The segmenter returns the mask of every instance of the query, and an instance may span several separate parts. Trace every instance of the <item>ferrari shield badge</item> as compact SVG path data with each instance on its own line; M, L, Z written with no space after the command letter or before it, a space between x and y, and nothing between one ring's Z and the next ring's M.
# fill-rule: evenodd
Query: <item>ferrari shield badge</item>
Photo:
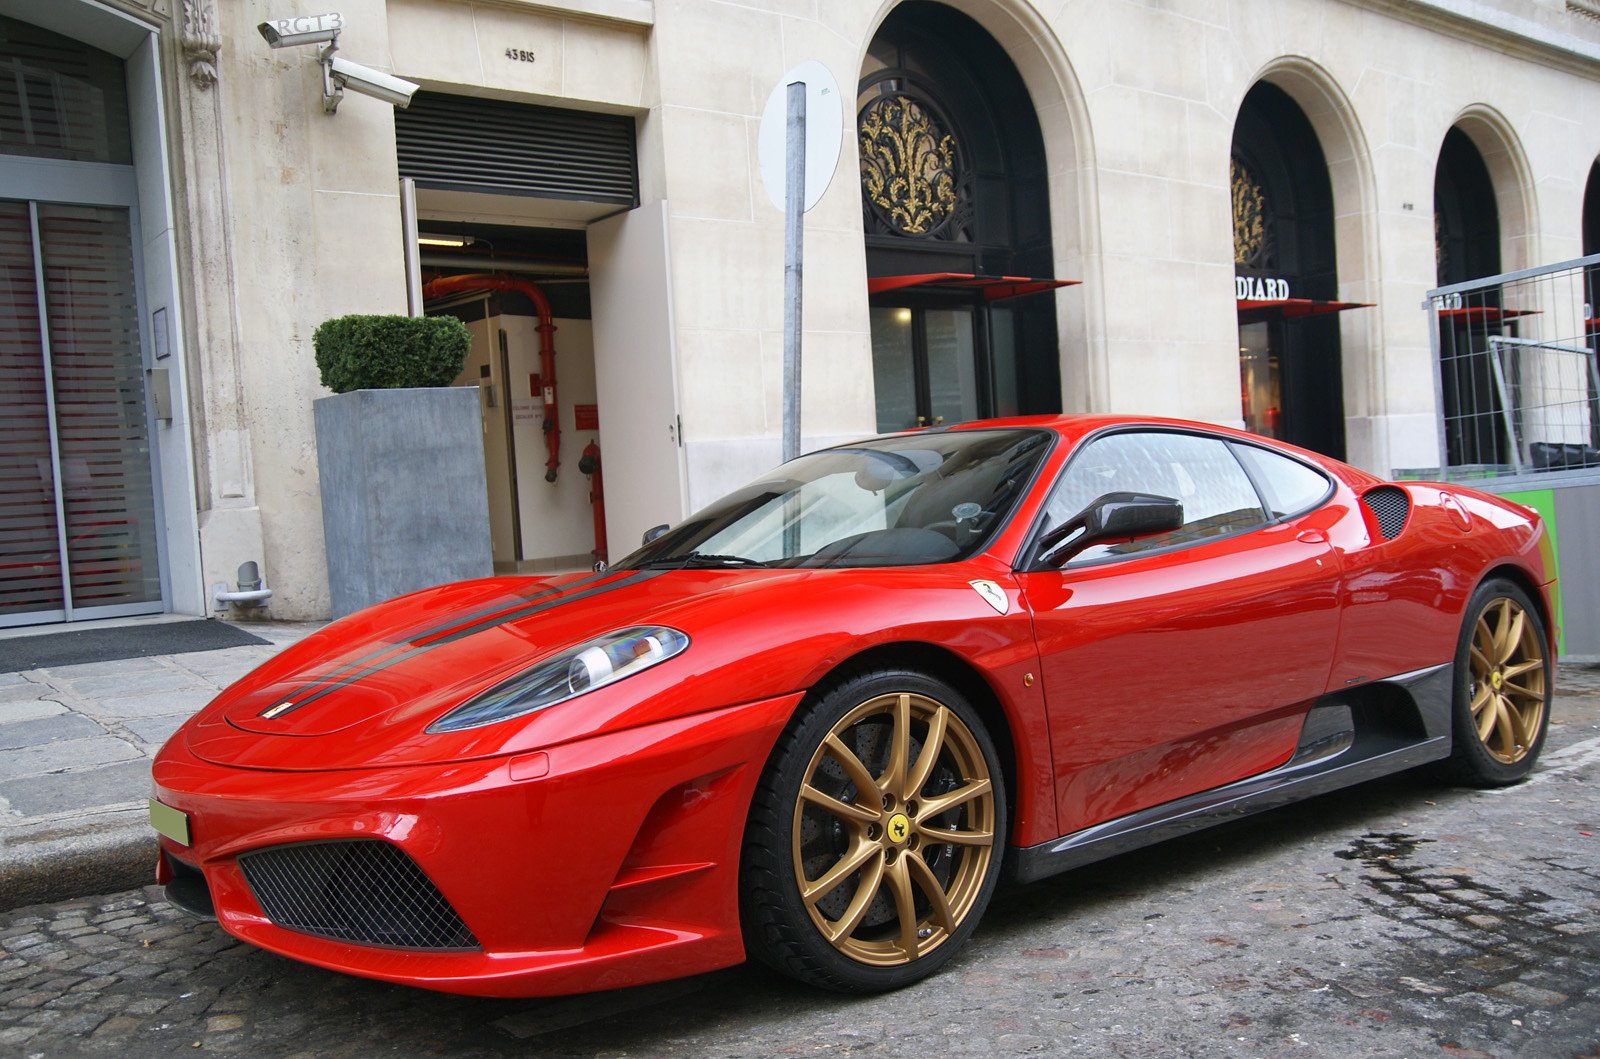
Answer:
M1002 615L1006 614L1008 609L1008 601L1006 595L999 585L991 581L985 580L974 580L969 582L972 588L998 613Z

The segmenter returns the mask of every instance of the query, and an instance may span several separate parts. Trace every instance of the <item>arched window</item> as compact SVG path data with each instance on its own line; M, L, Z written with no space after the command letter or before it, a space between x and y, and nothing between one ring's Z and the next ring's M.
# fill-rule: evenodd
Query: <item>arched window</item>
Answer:
M1596 160L1590 170L1584 196L1582 220L1582 252L1584 256L1600 254L1600 160ZM1588 271L1588 301L1592 310L1591 316L1600 318L1600 266L1593 266ZM1600 331L1600 321L1596 321L1595 331Z
M1331 311L1345 305L1338 302L1331 184L1320 142L1300 106L1283 90L1265 81L1252 87L1241 106L1234 130L1230 175L1234 226L1234 254L1238 303L1242 414L1248 429L1342 458L1345 452L1343 393L1338 321Z
M1498 274L1501 270L1499 216L1492 182L1482 155L1469 137L1458 128L1452 127L1446 135L1436 168L1435 191L1435 243L1437 280L1441 286Z
M1511 457L1489 338L1515 329L1515 322L1500 320L1496 310L1501 305L1498 287L1476 295L1475 315L1441 316L1439 326L1440 381L1446 452L1442 455L1449 466L1507 464ZM1498 275L1501 270L1499 214L1490 173L1475 143L1459 128L1453 127L1445 135L1436 169L1434 200L1436 275L1440 287Z
M871 43L859 79L856 113L878 429L885 431L999 415L1060 411L1059 357L1053 300L1040 294L1051 287L986 286L986 277L1050 277L1053 263L1043 140L1030 96L1004 49L975 21L945 5L914 0L892 10Z
M1591 166L1585 191L1582 226L1582 251L1585 256L1600 253L1600 159Z

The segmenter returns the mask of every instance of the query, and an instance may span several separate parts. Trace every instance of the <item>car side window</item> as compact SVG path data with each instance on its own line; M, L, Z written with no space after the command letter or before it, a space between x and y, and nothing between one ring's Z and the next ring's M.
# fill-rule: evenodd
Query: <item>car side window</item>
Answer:
M1109 541L1090 546L1072 558L1069 565L1144 552L1264 525L1269 520L1254 486L1226 443L1219 439L1173 432L1125 432L1095 438L1073 457L1056 485L1046 508L1046 530L1072 518L1099 497L1118 491L1145 493L1178 499L1183 505L1184 524L1176 530L1128 541Z
M1330 495L1331 483L1323 474L1291 458L1254 445L1236 443L1231 446L1257 483L1272 517L1279 518L1301 514L1316 506Z

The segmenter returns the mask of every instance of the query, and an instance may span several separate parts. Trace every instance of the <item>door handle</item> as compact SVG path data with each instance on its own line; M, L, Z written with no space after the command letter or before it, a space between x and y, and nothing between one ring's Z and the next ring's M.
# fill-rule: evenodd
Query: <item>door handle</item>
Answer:
M1327 543L1329 539L1327 534L1324 530L1313 528L1300 531L1297 535L1295 539L1303 543L1314 544L1322 544Z

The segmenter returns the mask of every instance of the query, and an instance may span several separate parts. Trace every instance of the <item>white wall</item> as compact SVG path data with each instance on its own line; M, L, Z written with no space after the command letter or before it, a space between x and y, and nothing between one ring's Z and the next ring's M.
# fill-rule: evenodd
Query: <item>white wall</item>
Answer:
M508 385L513 403L513 434L518 472L523 553L525 561L573 560L566 565L588 565L595 544L589 478L577 469L585 445L600 438L600 432L576 428L575 405L596 403L592 326L589 320L556 318L555 333L557 396L560 424L559 466L555 483L544 480L548 452L542 427L543 399L529 392L529 375L540 373L539 348L535 317L501 316L495 323L507 331L510 371ZM519 402L525 410L523 419L516 416ZM625 424L618 423L618 434L625 434Z
M1433 284L1432 183L1439 147L1450 125L1467 118L1500 186L1507 268L1576 255L1583 183L1600 149L1600 24L1542 0L1418 3L1263 0L952 0L1004 44L1033 96L1047 142L1057 275L1086 281L1057 297L1067 408L1167 413L1229 422L1239 419L1228 156L1238 105L1258 78L1272 78L1296 95L1322 137L1335 185L1341 296L1378 305L1342 321L1351 456L1372 469L1435 464L1431 360L1421 296ZM666 273L652 289L668 294L670 330L616 355L664 357L681 404L687 484L671 483L686 510L776 463L781 420L782 218L760 189L755 144L764 99L785 71L806 58L824 62L850 99L868 40L893 3L832 0L798 3L712 0L583 0L564 13L558 3L345 0L343 54L447 90L636 115L642 200L666 208ZM311 358L310 331L329 315L405 310L392 109L351 94L334 117L323 115L313 49L268 50L253 27L266 17L323 10L308 0L233 0L215 5L223 42L216 90L183 89L183 140L194 348L199 499L204 524L257 518L276 617L317 617L327 610L311 401L322 393ZM846 120L839 174L807 220L803 432L807 445L871 432L874 417L855 135ZM634 421L609 422L600 404L607 457L666 444ZM533 64L504 58L511 40L536 52ZM596 310L595 344L602 357L606 322ZM638 539L611 541L617 555Z

